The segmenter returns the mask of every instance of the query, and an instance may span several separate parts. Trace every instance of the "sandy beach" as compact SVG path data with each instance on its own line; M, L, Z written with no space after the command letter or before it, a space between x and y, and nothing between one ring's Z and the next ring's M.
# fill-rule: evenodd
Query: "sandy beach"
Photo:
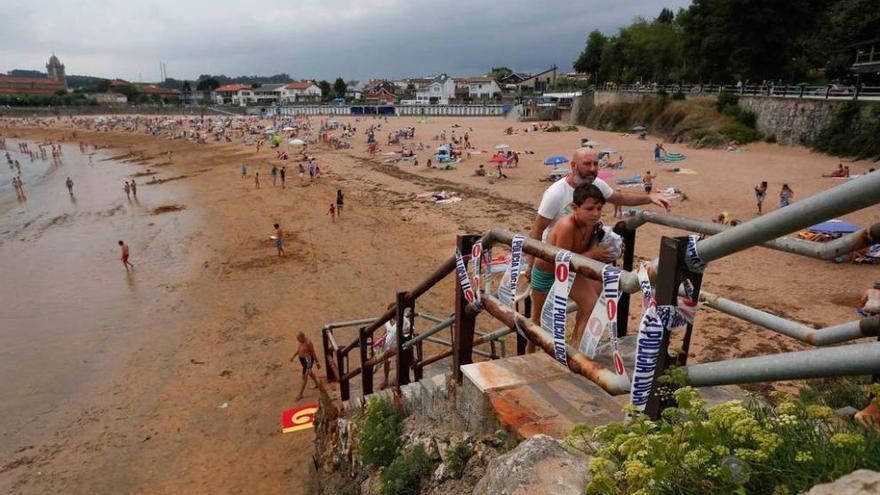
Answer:
M281 411L315 402L316 392L308 388L303 401L294 401L299 385L299 366L289 361L296 347L294 334L301 329L320 348L320 328L328 322L378 316L399 290L410 289L453 252L456 234L484 232L496 224L525 233L531 224L550 169L542 164L547 155L570 155L587 137L624 155L626 169L614 171L620 177L657 172L656 188L681 188L689 199L673 201L672 214L709 220L724 210L743 222L756 216L753 187L764 179L770 183L765 211L777 209L780 184L790 184L797 201L840 183L823 177L842 160L795 147L757 143L738 153L666 145L688 158L662 168L651 159L656 140L580 128L577 132L504 134L504 128L525 129L527 125L498 118L391 118L384 120L338 118L358 128L350 149L310 148L325 175L317 182L297 177L295 161L275 161L275 151L237 142L198 144L137 133L77 131L63 123L47 128L0 126L10 150L15 139L65 141L63 166L42 178L27 179L28 202L17 202L9 186L0 187L0 268L4 274L2 318L3 376L0 427L0 493L307 493L313 446L311 432L280 433ZM821 326L857 319L853 308L862 290L877 278L877 267L831 263L755 248L710 264L703 283L706 290L798 321ZM697 316L691 363L800 349L794 341L705 308ZM479 151L450 171L424 168L441 132L468 136ZM429 148L417 153L420 165L382 163L386 152L400 149L384 145L388 131L415 126L415 138ZM504 169L509 179L493 183L473 173L503 143L520 152L519 167ZM419 301L420 309L441 315L451 312L454 286L449 278ZM680 231L648 225L638 230L637 256L656 258L661 235L683 235ZM148 185L139 176L139 204L127 203L121 181L149 168L164 182ZM416 197L420 192L455 190L463 201L442 206ZM128 276L118 259L116 237L129 239L136 270ZM363 129L381 121L380 154L369 156ZM287 258L278 258L269 236L276 221L285 229ZM862 226L880 221L880 206L843 217ZM326 212L340 188L346 196L344 215L333 224ZM269 171L273 163L287 165L287 187L272 186ZM91 166L76 145L77 140L99 146ZM69 174L76 183L77 202L72 204L62 183ZM874 163L843 161L855 173L865 173ZM498 327L487 315L477 320L482 330ZM695 175L673 174L671 167L688 167ZM256 191L251 175L259 170L263 186ZM241 163L248 163L249 178L240 178ZM172 205L183 208L158 214L155 209ZM611 205L602 216L613 225Z

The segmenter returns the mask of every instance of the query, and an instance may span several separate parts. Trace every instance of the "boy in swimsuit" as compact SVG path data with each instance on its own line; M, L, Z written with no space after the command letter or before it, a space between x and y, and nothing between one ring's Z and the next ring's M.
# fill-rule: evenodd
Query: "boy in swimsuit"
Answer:
M320 369L320 364L317 359L313 344L309 339L305 337L304 333L300 331L296 336L299 345L294 355L289 359L292 363L294 359L298 357L302 368L302 383L296 400L303 399L303 393L309 377L311 377L315 384L314 389L319 388L318 380L313 371L313 365Z
M755 192L757 204L758 213L762 215L762 205L766 198L766 194L768 186L767 181L762 181L759 186L755 186Z
M274 239L276 248L278 252L278 256L281 257L285 256L286 254L283 247L283 232L278 223L274 224L275 232Z
M598 245L602 228L600 220L602 208L607 200L600 189L592 183L585 183L576 187L573 194L572 213L560 219L553 228L547 240L549 244L580 255L596 259L605 257L608 248ZM591 286L584 277L577 275L570 291L570 297L579 307L570 345L577 348L591 311L599 296L596 285ZM541 312L550 289L554 282L555 264L536 257L531 274L532 302L532 319L535 324L540 325ZM530 341L527 352L532 352L535 346Z
M133 265L129 261L129 246L119 239L118 244L121 248L121 259L127 272L130 266L133 271Z

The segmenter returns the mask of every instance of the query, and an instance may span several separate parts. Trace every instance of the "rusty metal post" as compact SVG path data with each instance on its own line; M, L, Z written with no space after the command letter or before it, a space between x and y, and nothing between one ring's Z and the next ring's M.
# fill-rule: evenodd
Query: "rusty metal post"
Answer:
M525 355L527 347L528 341L520 332L516 332L516 355ZM531 309L532 303L531 296L527 295L522 301L525 307L522 313L526 318L531 318ZM518 308L516 308L518 313Z
M633 272L634 254L636 234L635 229L628 228L626 222L622 221L616 224L614 228L614 232L621 236L624 242L623 263L623 270ZM618 307L618 314L617 333L618 337L627 336L631 295L627 292L623 291L619 300Z
M362 395L364 397L373 393L373 367L365 365L369 359L368 351L371 347L372 341L371 333L366 332L366 327L361 327L359 330L359 344L361 373L362 391Z
M422 342L416 343L416 357L413 364L413 377L415 381L420 381L423 377L423 368L420 364L424 357L423 353L423 349ZM415 335L415 332L412 333Z
M404 334L407 303L407 294L403 291L398 291L396 295L396 308L397 312L396 317L397 346L396 373L396 383L398 387L410 383L410 376L409 372L412 362L412 348L403 349L403 344L412 337ZM413 306L410 306L411 311ZM412 324L411 329L412 334Z
M683 263L687 243L680 238L673 238L663 236L661 242L656 289L656 305L677 305L678 289L681 282L679 266ZM657 361L650 395L644 413L654 420L659 419L662 410L670 405L659 393L659 379L671 363L672 359L668 351L670 336L669 330L664 328L660 349Z
M457 383L461 383L462 377L461 366L472 363L472 353L476 315L467 313L466 309L469 304L463 295L460 283L456 276L455 293L455 322L453 328L453 377ZM470 253L474 243L479 239L480 235L458 235L457 240L457 247L466 260L470 260ZM480 289L474 286L475 291Z
M347 367L345 366L347 361L347 351L337 351L337 368L340 374L339 380L340 390L340 396L342 401L347 401L350 397L349 379L345 376Z
M330 343L328 335L331 330L325 327L322 331L322 342L325 364L325 370L328 383L335 381L337 377L331 365L332 353L330 349Z

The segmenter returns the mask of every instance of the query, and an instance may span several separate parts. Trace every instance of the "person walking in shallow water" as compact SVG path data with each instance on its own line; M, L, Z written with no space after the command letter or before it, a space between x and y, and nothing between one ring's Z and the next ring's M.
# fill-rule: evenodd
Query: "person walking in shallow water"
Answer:
M129 250L129 246L119 239L118 244L121 249L121 259L127 272L129 270L129 266L133 271L133 264L129 262L129 258L130 254Z
M67 177L66 182L66 186L71 196L73 195L73 193L72 189L74 184L71 178L69 177Z
M127 180L124 184L124 185L123 189L127 197L130 199L130 193L131 189L128 181Z
M137 186L135 180L133 179L130 184L131 191L133 196L136 198L137 198Z

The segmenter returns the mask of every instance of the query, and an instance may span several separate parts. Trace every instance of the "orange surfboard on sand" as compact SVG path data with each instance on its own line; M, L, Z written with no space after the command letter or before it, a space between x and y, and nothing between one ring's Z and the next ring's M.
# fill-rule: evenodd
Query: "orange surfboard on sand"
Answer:
M282 413L282 433L289 433L314 427L314 416L318 408L318 404L312 404L287 410Z

